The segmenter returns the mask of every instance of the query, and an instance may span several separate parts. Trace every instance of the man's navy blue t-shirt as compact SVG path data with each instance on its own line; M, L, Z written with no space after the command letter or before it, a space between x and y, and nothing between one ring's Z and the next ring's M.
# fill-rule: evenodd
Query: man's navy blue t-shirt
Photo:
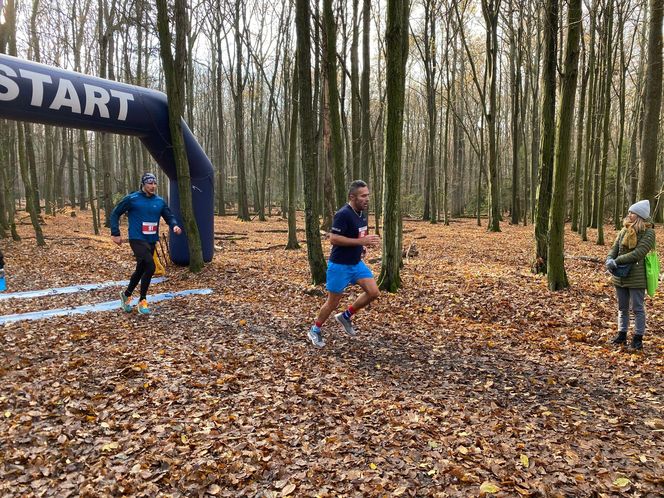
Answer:
M368 232L368 225L366 216L364 212L357 213L349 204L347 204L335 213L331 229L332 233L349 238L362 238L366 236ZM350 265L354 265L360 262L364 247L362 246L343 246L333 245L329 259L334 263Z

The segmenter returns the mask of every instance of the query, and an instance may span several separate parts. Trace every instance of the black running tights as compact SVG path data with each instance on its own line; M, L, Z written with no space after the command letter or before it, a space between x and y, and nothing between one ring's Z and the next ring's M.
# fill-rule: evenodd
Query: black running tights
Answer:
M141 300L146 298L149 286L156 267L154 261L153 256L156 244L141 240L129 240L129 243L134 253L137 263L136 268L130 279L126 294L130 295L134 291L140 280L140 298Z

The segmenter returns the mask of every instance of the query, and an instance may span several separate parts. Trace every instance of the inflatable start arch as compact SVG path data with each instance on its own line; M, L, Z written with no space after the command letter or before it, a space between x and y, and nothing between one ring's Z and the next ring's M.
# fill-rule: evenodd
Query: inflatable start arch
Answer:
M170 196L170 206L177 218L181 221L176 169L168 120L168 101L164 93L144 88L89 76L0 54L0 117L16 120L135 136L139 137L157 163L169 178ZM204 261L208 262L212 260L214 248L214 171L210 161L183 120L182 127L191 177L193 208L200 233ZM185 266L189 263L187 236L174 236L170 238L172 261Z

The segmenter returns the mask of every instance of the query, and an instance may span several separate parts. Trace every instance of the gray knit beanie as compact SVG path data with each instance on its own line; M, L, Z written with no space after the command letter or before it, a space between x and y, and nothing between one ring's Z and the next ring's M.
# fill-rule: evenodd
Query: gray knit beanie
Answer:
M650 205L649 200L641 200L630 206L628 211L633 213L637 215L644 220L649 218L650 214Z

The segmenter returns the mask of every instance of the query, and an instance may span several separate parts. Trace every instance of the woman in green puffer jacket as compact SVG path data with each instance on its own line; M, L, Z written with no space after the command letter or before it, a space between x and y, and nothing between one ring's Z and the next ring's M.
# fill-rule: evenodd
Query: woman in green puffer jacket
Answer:
M650 250L655 248L655 233L650 217L650 204L648 200L642 200L630 206L627 217L623 221L624 227L618 235L609 253L606 263L606 267L612 275L618 301L618 333L611 342L616 345L625 345L628 331L630 302L635 319L635 330L631 343L630 348L634 350L641 350L646 326L646 317L644 305L644 301L647 284L644 259ZM619 276L622 272L626 272L625 276Z

